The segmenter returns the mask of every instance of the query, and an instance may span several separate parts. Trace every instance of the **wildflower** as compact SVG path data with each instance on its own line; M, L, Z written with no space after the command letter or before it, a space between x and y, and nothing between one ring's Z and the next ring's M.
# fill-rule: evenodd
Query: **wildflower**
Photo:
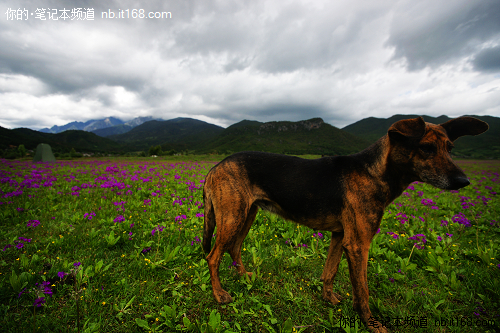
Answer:
M447 226L448 224L449 223L445 220L441 220L441 226Z
M438 236L437 239L438 241L442 241L442 237L440 236Z
M432 199L422 199L421 202L424 206L430 206L434 205L434 203Z
M405 214L401 212L396 214L396 219L400 221L401 224L406 224L404 223L408 222L408 216Z
M394 239L398 239L399 237L399 235L393 232L387 232L387 234L392 235L392 236Z
M324 237L324 235L322 233L318 232L315 237L317 237L319 239L323 239ZM314 237L314 234L313 235Z
M447 236L451 238L453 235L454 234L446 233Z
M76 262L73 264L75 268L79 267L81 264L81 262Z
M156 232L156 231L160 232L164 230L165 227L164 227L160 225L156 226L158 227L153 228L152 232L151 233L153 237L154 235Z
M200 243L201 241L198 236L195 236L194 240L191 242L191 246L192 246L196 243Z
M124 221L125 221L125 219L122 215L118 215L114 220L114 223L118 223L116 222L120 223Z
M3 251L5 251L7 249L12 247L12 245L10 244L6 244L8 245L4 246Z
M35 300L33 304L33 306L40 307L45 303L46 303L45 298L43 297L42 297L35 299Z
M36 228L34 227L36 227L41 223L37 220L29 220L31 221L27 222L27 226L30 227Z
M180 215L176 217L175 220L177 222L188 218L187 217L186 215Z
M67 273L60 271L62 272L59 272L57 273L58 277L62 280L66 274Z
M393 278L389 278L390 282L393 283L395 282L395 279Z
M95 212L94 212L90 212L92 213L86 213L84 214L84 218L86 218L90 220L97 215L96 214Z
M145 248L140 252L144 254L150 251L151 249L151 247L146 247L148 248Z
M470 221L466 218L464 214L460 212L452 217L452 221L456 223L458 223L465 226L465 227L469 227L471 226Z
M417 234L413 236L408 238L410 240L415 240L418 242L414 243L414 245L417 249L423 249L424 246L422 245L426 243L426 236L423 234Z

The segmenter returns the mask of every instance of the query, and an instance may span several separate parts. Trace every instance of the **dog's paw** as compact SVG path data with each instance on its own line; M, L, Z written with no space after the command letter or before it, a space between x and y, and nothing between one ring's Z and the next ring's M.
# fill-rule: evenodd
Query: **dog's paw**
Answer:
M330 290L323 290L323 298L324 300L329 302L333 305L336 305L341 302L339 301L343 298L340 295Z
M214 292L214 296L215 296L217 302L221 304L225 304L233 302L233 300L229 293L223 290L221 290L217 292Z

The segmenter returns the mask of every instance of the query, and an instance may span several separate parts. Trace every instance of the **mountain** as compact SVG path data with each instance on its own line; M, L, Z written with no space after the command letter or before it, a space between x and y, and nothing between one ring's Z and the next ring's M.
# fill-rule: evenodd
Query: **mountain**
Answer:
M144 123L132 129L124 134L112 135L107 138L125 144L133 150L145 150L152 146L161 145L163 150L177 149L175 150L195 149L201 146L207 141L211 139L224 130L222 127L191 118L177 118L164 121L152 120Z
M101 137L109 137L109 136L121 134L126 133L132 129L133 127L129 125L123 124L105 128L98 129L91 132Z
M24 128L10 130L0 127L0 151L23 143L27 149L34 149L40 143L49 143L55 151L66 152L73 148L79 152L108 152L119 153L148 150L152 146L162 145L162 151L175 150L190 150L196 153L228 153L246 150L262 151L291 154L343 155L358 152L365 148L387 133L388 128L398 120L418 117L415 115L397 115L387 119L379 118L367 118L340 129L326 123L319 117L296 122L285 121L263 122L248 120L241 121L226 128L189 118L178 118L165 121L149 120L131 129L127 133L110 135L107 139L94 133L81 130L70 130L55 134L36 131ZM465 136L456 140L453 154L459 157L469 157L481 159L490 158L500 158L500 118L488 116L473 116L488 123L490 127L488 131L478 136ZM423 116L426 121L437 124L445 122L451 118L445 116L435 117ZM115 131L129 125L123 124L107 128L108 131Z
M500 158L500 118L489 116L476 116L472 115L472 117L485 121L489 124L489 130L482 134L477 136L464 136L456 140L453 154L460 157L485 158ZM396 115L386 119L370 117L359 121L343 128L343 130L368 141L372 143L382 136L386 134L389 127L395 122L404 119L416 118L419 115ZM426 122L440 124L452 119L446 116L435 117L427 116L422 116Z
M140 125L148 121L153 120L153 117L138 117L131 120L127 122L117 125L109 127L98 129L91 131L101 137L108 137L114 135L122 134L126 133L135 127Z
M102 138L93 133L79 130L68 130L57 134L35 131L27 128L7 129L0 126L0 149L5 149L11 146L18 146L23 144L27 150L34 150L39 143L46 143L50 145L55 152L69 152L73 147L76 151L83 152L123 152L124 150L120 144L106 138Z
M297 122L283 121L261 123L263 122L245 120L230 126L217 136L198 149L202 152L219 151L217 152L234 152L248 150L295 154L322 154L329 155L348 154L360 151L368 146L369 142L326 123L320 117Z
M45 133L60 133L67 130L79 130L88 131L88 132L108 127L119 125L125 123L121 120L113 117L107 117L107 118L96 120L90 120L85 122L81 122L75 121L62 126L55 125L49 129L50 128L44 128L38 131Z

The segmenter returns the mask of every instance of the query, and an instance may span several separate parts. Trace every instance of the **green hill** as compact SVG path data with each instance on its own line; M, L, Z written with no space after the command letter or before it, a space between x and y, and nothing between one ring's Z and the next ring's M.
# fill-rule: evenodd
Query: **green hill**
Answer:
M172 120L162 121L153 120L144 123L123 134L109 136L108 138L127 145L131 150L147 150L150 146L162 145L163 150L175 149L177 150L192 149L196 149L215 136L224 130L222 127L191 118L177 118Z
M500 158L500 118L489 116L471 116L489 123L489 130L482 134L477 136L465 136L458 139L455 143L455 148L452 153L459 157L484 158ZM347 126L343 128L344 131L364 139L372 143L387 133L387 129L395 122L404 119L416 118L419 115L396 115L386 119L382 118L376 118L372 117L363 119L353 124ZM436 124L440 124L452 119L446 116L432 117L423 115L424 121Z
M333 155L355 153L370 145L367 141L359 138L326 123L320 117L297 122L284 121L263 123L256 121L244 120L226 128L223 132L200 148L201 152L217 151L222 152L234 152L248 150L293 154L324 154Z
M226 128L189 118L178 118L165 121L148 121L123 134L114 135L104 138L90 132L71 130L55 134L39 132L24 128L10 130L0 127L0 149L3 150L23 144L27 149L35 149L39 143L49 143L55 152L68 152L73 148L79 152L93 152L122 153L136 151L146 151L152 146L161 145L164 152L173 149L178 151L189 150L198 153L228 153L248 150L290 154L344 155L359 152L387 133L388 128L395 122L402 119L414 118L418 115L396 115L387 119L370 117L340 129L326 123L319 117L296 122L285 121L263 122L248 120L241 121ZM488 131L476 137L465 136L457 140L453 152L456 156L475 158L500 158L500 118L488 116L473 116L486 122L491 126ZM437 125L451 119L445 116L436 117L423 116L426 121Z
M54 152L69 152L73 147L76 151L85 152L123 152L124 150L120 144L106 138L100 137L93 133L79 130L70 130L55 134L36 131L26 128L8 129L0 127L0 149L5 149L11 146L18 146L22 144L28 149L34 150L40 142L50 144Z

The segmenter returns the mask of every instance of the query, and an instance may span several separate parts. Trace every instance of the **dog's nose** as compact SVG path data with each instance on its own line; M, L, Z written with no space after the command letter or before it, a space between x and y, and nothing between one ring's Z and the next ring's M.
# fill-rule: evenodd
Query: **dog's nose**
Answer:
M470 184L469 180L465 177L457 177L453 179L452 184L453 189L457 190L464 187L469 185Z

